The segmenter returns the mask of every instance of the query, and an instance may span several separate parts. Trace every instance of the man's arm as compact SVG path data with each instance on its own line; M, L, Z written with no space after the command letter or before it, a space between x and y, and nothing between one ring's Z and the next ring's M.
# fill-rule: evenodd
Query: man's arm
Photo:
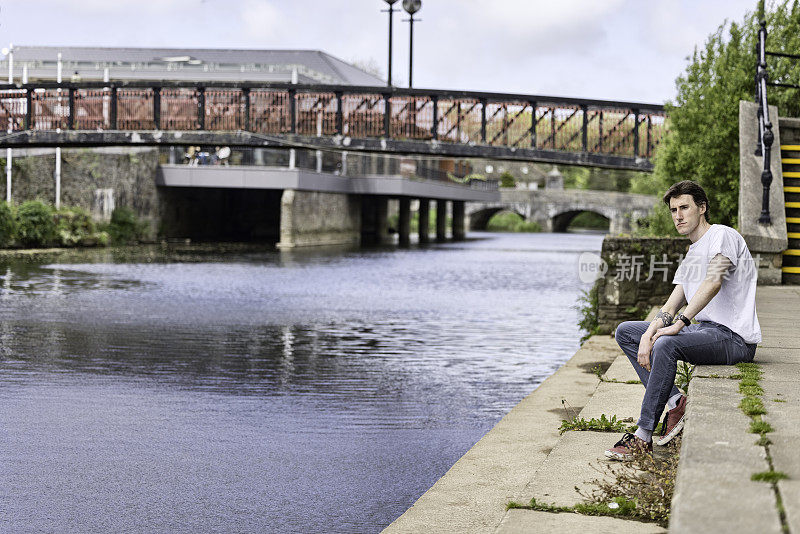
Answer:
M724 276L732 264L730 259L721 254L717 254L709 263L706 276L684 311L683 315L690 319L695 317L713 298L720 290ZM656 327L655 333L651 335L651 330L659 320L654 320L641 339L637 360L645 369L650 370L650 353L657 338L663 335L674 335L680 332L685 325L684 321L677 321L670 326ZM672 313L677 311L685 300L682 286L677 284L667 303L662 310ZM681 293L679 302L676 293L680 287ZM675 308L668 307L670 303L674 304L680 302Z
M682 284L676 284L670 296L664 306L662 306L659 312L646 331L643 337L652 337L658 329L669 325L680 308L686 303L684 290Z
M709 263L706 277L684 311L684 316L690 319L694 318L713 298L718 293L721 288L724 276L732 264L730 259L721 254L717 254ZM683 325L682 321L679 322Z

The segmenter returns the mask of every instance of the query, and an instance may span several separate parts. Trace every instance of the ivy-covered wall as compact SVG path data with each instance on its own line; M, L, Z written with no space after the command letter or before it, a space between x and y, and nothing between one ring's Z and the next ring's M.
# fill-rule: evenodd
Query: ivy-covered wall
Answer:
M158 215L158 203L155 180L158 161L158 149L141 149L97 148L93 149L63 149L61 168L61 205L83 208L93 213L96 218L102 218L99 190L111 190L114 207L127 207L133 209L140 219L148 222L150 238L154 237ZM38 199L50 204L55 203L55 149L30 151L26 154L15 153L12 163L12 201L19 204L25 201ZM0 180L4 192L4 180ZM6 161L2 158L3 170Z

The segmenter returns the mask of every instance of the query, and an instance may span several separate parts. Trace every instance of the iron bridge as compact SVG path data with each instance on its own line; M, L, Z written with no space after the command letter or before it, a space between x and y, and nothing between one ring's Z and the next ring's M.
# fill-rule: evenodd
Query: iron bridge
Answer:
M664 106L649 104L530 95L376 87L240 82L183 82L133 81L111 82L0 84L0 132L0 148L130 145L212 145L307 148L466 158L485 158L652 171L651 156L666 131Z

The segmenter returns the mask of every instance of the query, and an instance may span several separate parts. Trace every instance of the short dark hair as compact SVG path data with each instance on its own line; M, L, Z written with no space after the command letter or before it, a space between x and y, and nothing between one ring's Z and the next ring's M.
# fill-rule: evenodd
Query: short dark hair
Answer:
M706 208L704 215L707 222L710 222L709 216L710 206L708 198L703 188L695 182L687 180L675 183L671 186L663 196L664 203L669 207L671 198L687 194L692 196L695 203L698 207L702 204L705 204Z

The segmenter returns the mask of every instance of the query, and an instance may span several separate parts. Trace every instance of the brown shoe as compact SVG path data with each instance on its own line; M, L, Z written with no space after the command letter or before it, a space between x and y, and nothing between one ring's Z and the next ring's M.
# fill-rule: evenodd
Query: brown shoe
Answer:
M613 460L624 461L630 461L633 457L634 450L639 450L645 452L651 453L653 447L652 442L646 442L630 433L626 433L615 445L614 447L605 451L605 456Z
M680 399L676 407L668 411L666 428L663 437L657 441L658 446L662 446L668 443L681 432L684 426L685 409L687 401L687 398L684 394Z

